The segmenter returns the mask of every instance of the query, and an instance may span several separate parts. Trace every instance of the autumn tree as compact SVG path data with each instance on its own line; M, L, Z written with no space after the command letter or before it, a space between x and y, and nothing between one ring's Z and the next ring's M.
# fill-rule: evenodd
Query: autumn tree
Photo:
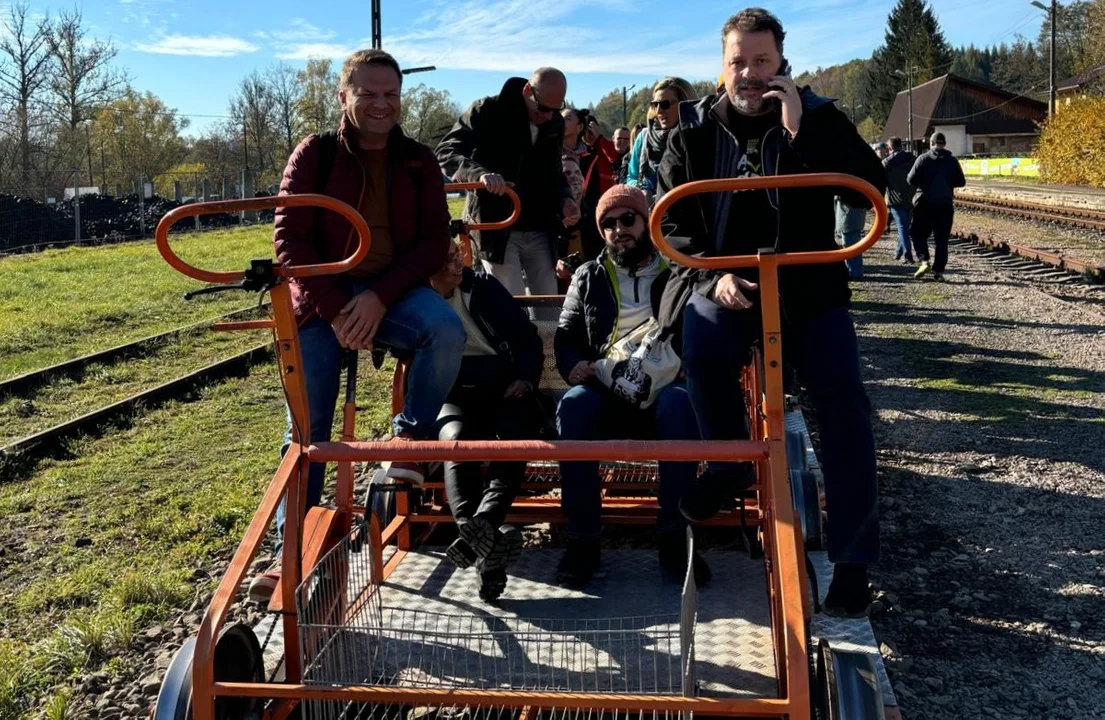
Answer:
M341 111L338 99L338 75L332 68L331 61L324 59L308 59L305 68L296 75L302 89L297 106L299 116L303 124L302 132L319 134L336 129L340 121Z
M423 143L434 145L440 138L455 122L461 111L460 107L452 98L449 92L420 84L402 91L402 112L400 121L404 131L407 135Z
M183 160L185 153L185 145L180 135L188 123L187 119L179 116L152 93L140 94L129 87L120 98L108 104L98 111L92 123L91 134L93 144L104 149L104 171L125 185L142 178L150 180Z

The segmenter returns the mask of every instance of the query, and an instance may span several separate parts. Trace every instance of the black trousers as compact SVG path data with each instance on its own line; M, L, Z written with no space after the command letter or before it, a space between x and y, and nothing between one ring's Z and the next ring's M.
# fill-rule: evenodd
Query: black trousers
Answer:
M515 377L507 361L499 356L473 356L463 358L460 374L438 417L438 440L517 440L538 438L540 426L540 410L536 399L531 395L521 398L506 399L502 395ZM477 514L484 516L495 528L502 524L524 478L525 462L491 462L484 476L481 462L444 462L444 482L452 514L456 518L470 518Z
M928 236L933 235L935 254L932 269L934 273L942 273L947 265L948 241L954 218L954 206L950 203L922 203L915 208L910 232L915 254L919 261L928 261L930 256L928 249Z

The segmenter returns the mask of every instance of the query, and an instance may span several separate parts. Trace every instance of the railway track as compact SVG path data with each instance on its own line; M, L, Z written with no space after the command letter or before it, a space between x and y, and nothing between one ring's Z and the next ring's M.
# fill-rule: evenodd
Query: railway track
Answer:
M955 201L957 208L1025 218L1040 221L1105 232L1105 211L1067 206L1056 206L1025 202L999 198L971 196L958 196Z
M163 344L176 339L185 334L198 331L217 322L233 320L257 311L258 307L248 307L219 316L194 323L99 351L0 381L0 400L10 396L25 394L48 383L52 378L77 376L92 364L115 362L121 359L142 355Z
M0 446L0 472L5 478L17 472L16 467L29 467L38 459L57 453L64 448L64 441L79 434L91 432L110 422L185 395L201 386L244 373L254 364L271 357L271 344L262 343L107 405ZM15 395L27 395L50 382L53 378L78 376L91 364L115 362L129 356L141 356L154 348L219 321L229 320L253 312L257 308L247 308L212 319L206 320L77 358L0 382L0 398Z
M981 237L975 233L956 233L951 235L951 243L969 247L988 257L998 259L1009 259L1007 265L1030 274L1035 279L1050 282L1076 282L1080 279L1092 283L1105 283L1105 269L1089 263L1069 257L1061 253L1041 250L991 237Z

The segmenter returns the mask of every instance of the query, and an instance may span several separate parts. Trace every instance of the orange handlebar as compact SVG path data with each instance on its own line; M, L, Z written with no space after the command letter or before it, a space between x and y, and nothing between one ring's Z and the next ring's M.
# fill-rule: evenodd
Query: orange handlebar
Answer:
M521 208L521 201L514 189L508 186L504 194L511 199L513 206L512 214L505 220L497 222L469 224L465 226L468 231L476 230L485 231L503 230L514 224L519 219ZM478 182L470 182L466 183L448 183L444 185L446 192L468 191L485 190L484 184Z
M208 283L230 284L243 280L244 273L240 271L210 271L191 266L174 253L169 245L168 231L177 222L185 218L218 213L258 210L282 207L320 207L340 214L354 226L359 238L359 243L353 255L343 261L302 266L282 267L277 268L278 274L285 278L315 276L343 273L357 266L368 254L371 242L371 235L366 223L358 211L343 202L328 196L317 194L297 194L267 197L205 202L185 205L168 212L159 222L155 232L156 244L159 252L169 265L186 276Z
M840 173L818 173L780 176L718 179L691 182L674 188L658 201L650 216L650 231L654 242L660 251L671 260L687 267L706 269L725 269L757 266L760 260L754 255L707 257L692 257L672 248L663 234L661 226L664 215L674 202L692 195L713 192L727 192L776 188L791 188L825 186L841 187L860 192L870 200L875 211L875 221L872 228L860 243L838 250L781 253L775 256L779 265L799 265L837 262L857 257L874 244L883 233L887 225L888 211L881 195L876 188L866 181L856 177Z

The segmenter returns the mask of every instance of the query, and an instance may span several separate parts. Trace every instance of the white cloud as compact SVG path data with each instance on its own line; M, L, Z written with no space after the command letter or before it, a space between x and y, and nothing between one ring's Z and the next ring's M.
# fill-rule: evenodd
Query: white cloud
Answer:
M311 43L295 43L283 46L276 51L276 57L285 60L304 60L312 58L345 59L359 48L339 43L313 42Z
M251 43L236 37L215 35L207 36L190 36L175 34L163 36L151 42L135 44L134 49L141 52L187 56L216 57L230 57L242 54L256 52L259 48Z
M586 17L597 5L591 0L466 0L437 4L414 23L416 31L384 38L384 47L406 66L433 64L440 68L505 72L526 72L543 65L552 65L568 73L631 73L657 75L676 74L698 77L713 75L720 63L714 30L674 42L669 28L659 25L652 28L633 28L631 43L611 42L610 28L567 22L567 16ZM626 0L606 0L598 5L622 9ZM459 40L453 42L450 38L479 38L478 42Z
M295 18L289 23L290 29L281 31L270 31L270 35L278 40L306 42L311 41L323 41L333 39L337 33L333 31L324 31L302 18Z

